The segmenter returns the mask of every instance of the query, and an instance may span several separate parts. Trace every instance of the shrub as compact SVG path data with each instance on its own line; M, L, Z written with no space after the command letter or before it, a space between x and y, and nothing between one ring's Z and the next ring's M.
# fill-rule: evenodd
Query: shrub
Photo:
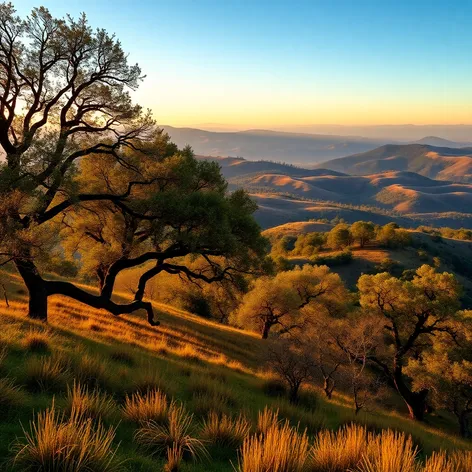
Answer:
M166 395L158 389L148 391L144 394L138 392L130 396L126 396L125 403L123 407L123 414L126 419L136 423L140 423L152 420L157 423L161 423L165 422L168 413L169 407Z
M309 443L306 431L300 434L297 429L290 427L287 422L283 425L274 425L267 430L265 434L257 434L246 438L240 451L239 455L238 472L244 472L268 471L275 472L302 472L305 468L307 462Z
M178 406L174 402L169 409L168 416L164 424L160 424L155 421L148 421L142 424L135 433L135 441L144 448L152 455L162 455L167 452L167 448L171 447L175 447L179 448L184 456L186 455L195 460L207 455L207 452L203 442L198 439L194 436L193 423L193 415L188 414L182 405Z
M267 380L263 383L262 388L264 394L270 397L284 397L287 393L287 389L284 383L280 379L272 378Z
M27 389L33 392L43 391L52 392L59 392L65 390L69 376L69 372L60 358L54 357L43 357L39 358L32 358L27 361L26 368L26 377L25 382Z
M417 447L414 448L411 436L407 437L404 433L400 433L390 430L385 430L380 434L369 438L366 451L359 465L359 472L417 472L416 456L417 458Z
M310 452L311 459L310 470L313 472L344 472L352 469L358 465L365 450L367 445L367 433L365 427L360 426L352 425L343 427L336 432L324 430L317 434Z
M116 404L110 396L95 389L90 391L88 387L77 384L75 382L72 388L68 387L66 411L70 414L73 412L86 418L98 419L109 418L113 416L117 408Z
M250 422L244 417L241 414L238 418L234 419L227 415L219 415L215 412L211 412L208 417L203 423L202 434L203 439L207 440L212 443L224 446L232 446L236 447L241 445L250 432L251 426Z
M102 423L83 418L76 411L72 411L71 416L67 419L58 415L54 406L38 414L35 420L30 423L29 431L23 430L24 438L18 440L14 447L16 453L14 463L24 472L49 471L80 472L117 472L123 470L122 464L116 460L116 449L112 445L115 435L115 429L111 427L107 429Z
M353 258L352 251L349 249L345 249L345 250L332 254L324 256L320 255L319 256L315 256L310 259L310 263L313 265L326 265L329 267L333 267L350 263Z

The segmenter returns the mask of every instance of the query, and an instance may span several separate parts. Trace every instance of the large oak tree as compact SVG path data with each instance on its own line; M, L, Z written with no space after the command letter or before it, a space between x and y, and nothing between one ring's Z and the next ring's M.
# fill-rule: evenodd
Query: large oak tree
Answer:
M190 149L179 150L156 127L150 115L132 102L130 92L138 87L143 75L138 65L130 65L119 41L102 29L92 30L85 17L56 19L44 8L34 9L27 19L18 18L11 4L1 3L0 8L0 145L4 153L0 168L0 251L4 262L11 261L23 279L29 294L29 316L46 321L48 297L55 294L68 296L94 307L106 309L116 316L144 308L151 324L156 324L151 304L143 300L146 282L162 271L208 282L230 278L235 274L252 270L260 261L265 251L265 243L252 216L256 207L244 192L227 193L227 187L216 164L196 160ZM76 243L74 258L92 268L99 282L98 293L91 293L70 282L47 279L46 274L50 253L58 253L62 236ZM120 304L112 299L117 276L124 270L139 266L144 268L132 302ZM181 261L189 254L203 258L206 264L195 272Z

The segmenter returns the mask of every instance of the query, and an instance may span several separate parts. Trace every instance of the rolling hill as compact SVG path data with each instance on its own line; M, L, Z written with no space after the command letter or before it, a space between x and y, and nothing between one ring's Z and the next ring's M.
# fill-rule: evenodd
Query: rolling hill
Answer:
M434 179L461 182L472 182L472 148L468 147L462 148L438 147L425 144L394 145L389 144L370 151L332 160L318 166L350 174L361 175L390 171L410 171Z

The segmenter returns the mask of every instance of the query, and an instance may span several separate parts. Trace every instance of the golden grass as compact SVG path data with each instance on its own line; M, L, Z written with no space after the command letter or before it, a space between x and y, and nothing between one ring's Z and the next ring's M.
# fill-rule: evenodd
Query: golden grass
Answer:
M68 387L67 398L67 405L66 410L68 414L76 414L86 418L90 418L94 420L112 418L117 409L117 405L111 396L96 389L91 390L87 387L74 382L73 387L72 388Z
M92 388L104 387L109 385L110 381L110 377L109 372L110 368L109 364L95 356L85 353L79 352L79 357L71 363L71 367L74 377L77 382Z
M203 442L195 437L193 422L193 416L186 411L183 405L179 405L172 403L169 410L167 419L164 424L160 424L152 420L144 423L137 429L134 437L136 442L152 455L163 455L167 452L167 448L171 448L175 447L179 448L184 456L188 456L195 460L202 458L208 455Z
M368 440L367 448L358 468L359 472L418 472L418 463L416 462L418 451L417 447L413 447L413 442L411 436L407 436L403 433L396 432L391 430L384 430L381 434L372 436Z
M74 410L68 419L59 415L54 406L38 414L35 420L31 422L29 430L23 429L24 437L16 442L14 448L16 452L14 460L14 466L25 472L47 471L54 472L117 472L123 470L122 464L116 458L116 449L113 445L115 434L115 428L105 428L102 423L83 418Z
M237 447L241 445L250 432L251 428L251 423L242 415L236 418L232 418L231 416L225 414L219 415L215 412L211 412L204 421L201 433L202 438L212 443L220 445Z
M343 472L352 469L358 465L367 447L367 432L364 426L353 425L341 427L337 432L325 430L318 433L315 438L310 453L311 458L310 465L310 471L315 472Z
M20 388L20 387L15 384L14 380L6 377L0 379L0 412L2 415L8 413L10 409L19 406L23 402L24 398L24 394Z
M238 468L238 472L304 472L307 462L309 442L306 432L299 433L298 429L290 427L287 421L284 425L274 425L267 430L265 434L258 434L247 437L240 450Z
M50 357L30 358L27 362L25 368L26 374L26 378L25 382L27 389L33 392L60 392L66 389L67 381L69 377L69 372L60 358L55 356Z
M468 472L472 471L472 451L454 451L451 457L452 461L456 467L458 472Z
M169 410L169 405L166 395L158 389L150 390L145 393L137 392L130 396L126 396L125 403L122 410L124 418L135 423L141 423L149 421L153 421L157 423L164 423L167 418Z
M271 429L280 425L281 422L278 415L280 410L272 410L266 406L262 412L258 412L257 426L256 430L257 434L265 434Z
M48 353L50 350L51 341L52 337L51 333L47 333L36 329L30 329L24 339L24 343L25 347L29 352L38 353Z
M180 468L183 458L183 451L181 447L177 444L173 444L173 446L167 448L167 461L164 467L164 472L179 472Z

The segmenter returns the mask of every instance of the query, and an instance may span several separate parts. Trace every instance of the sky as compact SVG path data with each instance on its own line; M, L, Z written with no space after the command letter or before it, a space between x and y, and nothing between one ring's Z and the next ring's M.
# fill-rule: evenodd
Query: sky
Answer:
M133 98L145 108L151 108L158 123L167 125L233 128L281 128L288 126L315 124L361 125L392 124L472 124L472 36L469 29L472 16L472 0L399 0L367 1L357 0L257 1L162 0L150 1L96 0L66 1L61 0L21 1L13 2L19 14L24 16L35 6L44 5L56 16L87 14L91 25L116 33L132 63L138 62L147 77Z

